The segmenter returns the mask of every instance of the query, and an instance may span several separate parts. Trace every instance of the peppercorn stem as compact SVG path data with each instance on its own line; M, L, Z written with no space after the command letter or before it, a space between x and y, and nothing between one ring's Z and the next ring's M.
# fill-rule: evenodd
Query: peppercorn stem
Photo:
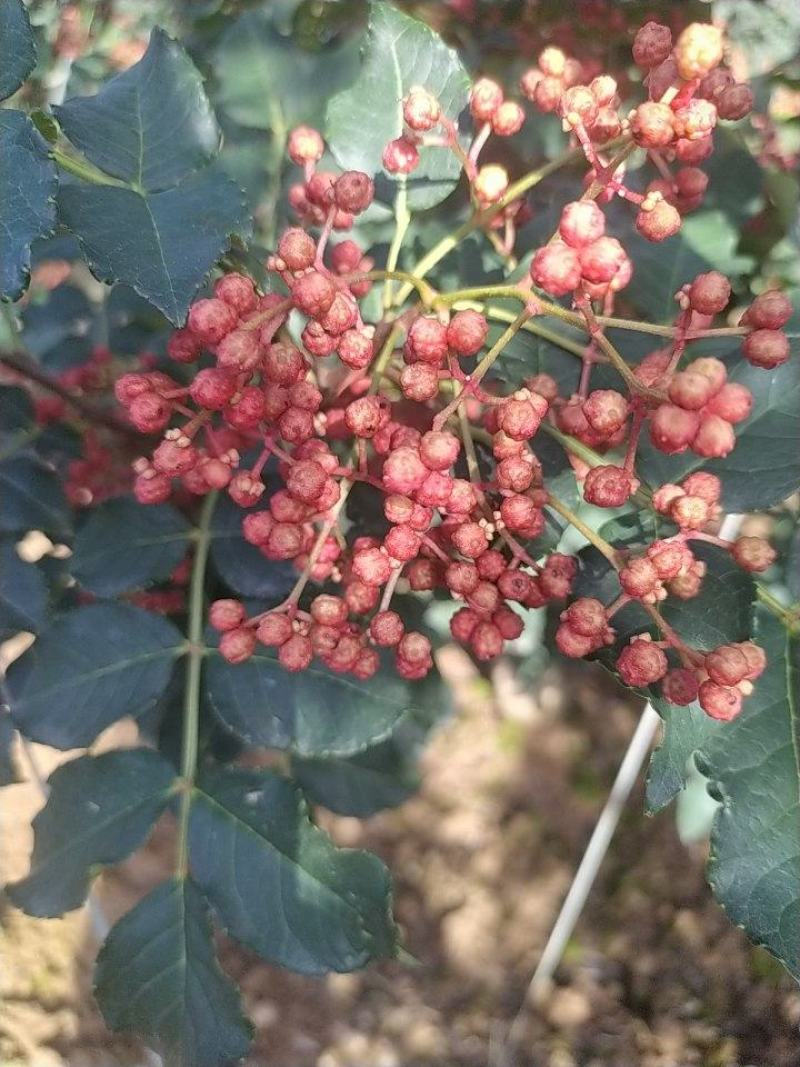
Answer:
M135 188L135 186L112 177L106 174L86 161L72 157L59 149L52 147L49 155L60 168L75 176L93 184L108 185L124 188Z
M532 312L526 307L519 314L498 339L479 363L458 394L435 418L433 422L433 429L441 429L458 407L463 397L470 392L482 379L508 344L513 338L527 319L531 316Z
M784 605L762 584L758 583L756 586L757 598L760 603L779 619L784 626L791 631L800 630L800 604L789 606Z
M610 563L615 570L619 570L619 561L616 552L613 547L577 515L562 501L552 493L548 492L548 506L560 515L577 530L593 545L599 550Z
M397 194L395 200L395 230L388 254L386 266L387 275L383 293L383 307L386 312L391 308L393 296L393 273L396 269L402 244L411 220L411 215L408 208L407 187L406 177L402 176L398 184Z
M198 752L202 662L205 649L203 639L205 578L211 539L211 523L219 493L213 492L207 495L202 505L195 538L195 547L188 601L188 646L185 677L181 769L182 786L180 796L176 876L181 879L186 876L188 868L188 831Z

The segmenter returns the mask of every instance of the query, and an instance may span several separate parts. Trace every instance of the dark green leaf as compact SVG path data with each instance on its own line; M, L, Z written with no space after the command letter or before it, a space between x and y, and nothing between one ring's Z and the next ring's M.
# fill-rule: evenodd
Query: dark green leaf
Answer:
M249 229L242 193L215 165L186 177L181 183L160 192L141 194L136 190L106 185L72 184L61 188L58 205L64 222L77 235L92 271L103 281L122 280L157 307L174 324L182 323L192 298L217 259L228 246L230 234L245 234Z
M561 395L569 395L577 389L581 368L581 361L573 354L530 332L520 331L505 348L491 369L490 375L507 386L520 387L525 379L541 373L549 374L558 382ZM585 345L585 335L568 327L559 327L554 333L561 332L567 341ZM488 343L494 343L506 327L506 323L496 324L492 323Z
M45 623L48 598L47 584L41 570L36 566L21 559L12 540L1 540L0 545L0 640L6 639L19 631L38 632Z
M89 360L93 346L100 339L95 311L83 291L72 285L64 284L48 295L43 303L32 303L24 309L21 316L23 325L22 338L25 347L48 371L55 372L84 364Z
M15 92L32 71L36 62L36 48L26 8L22 0L4 0L0 5L0 100L7 98Z
M281 139L291 127L303 123L318 127L324 120L325 103L352 81L358 70L358 41L352 40L314 53L298 46L293 39L278 32L274 24L274 15L264 8L243 12L225 31L214 56L214 71L219 84L218 103L235 122L250 128L273 131Z
M694 470L707 470L719 476L723 484L723 505L728 511L739 512L770 507L791 494L800 484L800 360L792 358L772 372L753 367L742 357L727 360L730 380L743 384L753 393L754 401L751 417L735 427L737 439L735 450L725 459L706 460L689 451L677 456L666 456L655 449L646 438L642 441L639 470L647 482L654 484L678 481Z
M199 73L182 47L156 27L144 57L132 67L112 78L92 97L76 97L53 109L64 133L86 157L104 172L148 192L156 192L173 187L189 174L211 161L218 151L220 134Z
M380 810L399 806L417 790L419 781L414 761L393 738L350 758L307 759L293 758L291 774L311 800L339 814L362 818L368 817Z
M7 435L30 431L34 423L34 411L32 402L27 391L20 386L0 386L0 434Z
M39 460L25 456L18 456L0 463L0 496L2 503L0 510L0 533L23 533L34 528L54 535L67 533L69 526L68 510L60 480L54 471Z
M654 814L667 806L686 785L689 762L708 739L717 732L725 730L726 725L707 716L696 702L687 707L679 707L657 698L652 702L663 721L661 742L652 755L646 781L646 809L649 814Z
M158 1047L171 1067L228 1067L246 1054L252 1033L242 1014L236 989L218 967L214 952L211 927L204 899L191 881L172 879L161 884L113 927L98 956L94 992L110 1029L136 1031Z
M108 603L81 607L64 615L46 630L33 646L9 668L8 681L13 698L12 713L17 726L28 738L62 749L88 746L108 725L127 715L136 716L150 708L166 688L176 657L183 653L183 636L167 620L132 606Z
M734 923L743 927L751 939L769 949L796 978L800 976L800 640L770 614L761 611L756 616L754 639L766 650L768 665L739 717L708 739L697 755L698 768L710 780L709 791L723 802L713 824L708 876L714 893Z
M236 593L276 604L289 592L298 575L291 564L267 560L257 548L245 541L242 535L242 511L226 494L219 501L215 509L212 526L211 561L219 577Z
M437 97L446 116L455 122L468 100L469 78L458 57L427 25L400 12L389 3L373 2L370 7L370 19L363 66L359 78L352 86L332 99L327 110L326 136L333 153L343 168L362 170L371 175L383 174L381 159L386 144L403 133L402 101L412 86L424 86ZM420 165L406 180L410 207L417 209L431 207L442 200L453 190L462 168L454 153L436 148L425 148L420 151Z
M106 502L94 511L77 532L73 548L72 572L81 584L98 596L110 597L127 590L140 588L152 582L168 578L185 555L191 532L190 526L180 513L170 505L142 506L131 498L119 498Z
M306 974L355 970L374 958L393 954L396 933L391 919L389 875L381 861L365 852L336 848L327 836L310 822L302 794L289 781L269 771L214 770L202 778L192 804L190 820L190 861L192 877L209 900L227 932L268 960Z
M55 168L48 154L48 147L26 115L14 110L0 108L0 233L0 300L16 300L26 287L30 275L31 244L35 239L52 232L55 222L55 198L57 183ZM0 80L4 75L3 64L0 60ZM5 7L5 3L0 9L0 21Z
M297 675L285 671L270 650L259 646L255 654L242 665L230 665L214 650L209 654L206 666L206 693L212 708L222 723L247 744L288 750L305 757L336 755L350 756L388 737L403 714L415 706L425 706L435 686L433 681L409 683L400 678L390 665L386 665L371 679L364 681L335 673L316 663Z
M30 872L26 878L10 886L7 891L12 902L28 914L40 917L54 917L81 906L100 867L119 862L140 847L169 801L175 774L171 765L154 751L141 749L116 750L97 756L82 756L58 767L50 777L48 802L33 820L34 844Z
M633 273L631 281L624 291L625 299L632 302L643 315L654 322L660 323L670 321L674 318L676 306L674 295L684 283L691 280L698 274L711 268L708 259L698 253L680 233L657 244L648 241L637 233L632 226L627 226L624 234L620 237L633 264Z
M786 583L791 595L796 601L800 599L800 524L798 524L792 536L786 563Z
M18 768L14 750L14 746L17 734L10 716L6 710L0 708L0 787L17 783L24 780Z

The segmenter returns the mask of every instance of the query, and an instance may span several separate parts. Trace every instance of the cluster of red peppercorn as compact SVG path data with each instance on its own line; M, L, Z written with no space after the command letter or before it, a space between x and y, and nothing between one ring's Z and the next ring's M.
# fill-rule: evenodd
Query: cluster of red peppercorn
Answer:
M217 600L209 614L226 660L242 663L260 643L274 649L285 669L299 672L318 657L329 669L367 679L380 667L379 649L392 650L397 671L406 679L421 679L433 665L429 640L407 628L391 601L396 592L444 589L462 605L452 617L451 632L481 660L491 659L523 631L516 605L534 609L568 597L578 570L576 558L535 550L551 498L531 443L543 423L600 453L625 445L624 461L589 465L570 455L587 501L602 507L620 507L640 488L634 469L639 434L648 421L654 445L668 453L691 448L702 457L725 456L734 445L733 425L748 417L753 400L746 388L726 380L725 364L706 356L678 368L686 346L728 306L731 286L717 271L701 275L677 293L678 315L672 343L629 370L629 392L589 388L591 367L603 354L593 302L606 303L630 278L631 264L620 242L607 234L601 204L614 195L628 196L617 171L600 160L597 147L628 131L639 145L651 108L615 125L616 85L603 75L581 86L577 67L549 48L523 80L523 90L542 110L558 109L592 164L585 197L564 207L557 234L532 258L531 277L538 288L559 296L571 293L590 333L578 392L562 397L553 378L540 373L506 397L481 388L483 371L469 370L488 344L489 324L481 311L415 307L376 326L364 323L359 302L380 274L362 248L350 238L331 244L332 231L347 230L372 201L374 184L367 174L322 172L323 140L315 130L301 126L289 138L289 156L304 174L288 195L301 226L286 229L267 265L286 292L261 295L241 273L219 278L212 297L195 301L186 326L171 337L168 354L181 365L212 357L186 386L161 371L126 374L115 390L137 430L164 435L149 457L137 459L135 493L143 504L167 500L176 478L190 494L224 489L244 509L243 536L270 560L293 561L300 577L284 604L250 618L239 600ZM678 527L676 535L652 543L640 557L619 556L620 597L609 607L583 596L562 613L556 641L565 655L587 656L614 641L613 614L633 599L654 610L666 596L696 596L705 570L690 548L692 539L716 543L749 571L764 570L774 558L768 543L754 537L724 542L708 529L719 517L720 483L714 475L700 473L656 491L652 504ZM706 651L690 649L664 624L664 640L636 636L619 654L618 673L631 686L661 683L665 696L679 704L698 698L709 715L730 719L763 667L762 653L749 643ZM718 114L733 118L732 83L713 82L722 53L714 28L689 26L673 48L669 31L650 23L636 36L635 57L647 70L653 105L670 111L670 139L658 145L681 158L702 138L690 124L694 101L718 100ZM470 109L478 129L464 164L478 212L502 200L508 178L476 164L488 134L510 135L521 127L525 112L487 78L473 87ZM391 173L413 171L422 148L452 146L458 131L431 93L419 86L403 100L404 134L385 148L384 167ZM757 366L775 367L789 356L783 328L792 310L782 293L769 292L758 296L744 315L746 357ZM349 491L359 481L380 494L387 528L382 537L364 536L342 524ZM283 484L262 503L265 467L275 464ZM308 582L335 584L337 593L320 592L300 607ZM546 311L527 285L518 290L531 315ZM480 467L473 434L492 450ZM245 468L242 455L256 453Z

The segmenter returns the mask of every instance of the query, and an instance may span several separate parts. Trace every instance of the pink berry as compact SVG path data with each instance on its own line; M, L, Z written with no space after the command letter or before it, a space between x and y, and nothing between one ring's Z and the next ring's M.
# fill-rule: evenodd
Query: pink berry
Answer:
M624 592L635 598L652 598L659 588L660 580L659 575L651 561L645 557L637 557L628 561L625 567L619 573L620 584Z
M786 362L790 354L789 340L787 335L778 330L760 329L748 334L743 343L743 350L745 357L752 365L766 369L772 369Z
M346 171L336 179L334 186L334 196L337 206L342 210L352 214L360 214L371 204L374 196L374 185L372 179L366 174L360 171Z
M619 240L604 235L580 250L580 267L582 275L587 281L599 284L611 283L619 273L625 269L625 265L629 260Z
M318 162L322 157L324 150L324 143L320 134L312 128L307 126L298 126L290 132L287 144L287 152L292 162L299 166Z
M678 233L681 227L681 215L675 207L664 200L660 200L649 210L640 210L637 215L635 224L638 232L648 240L655 242L660 242Z
M436 367L423 363L414 363L403 368L400 379L400 386L404 396L411 400L421 403L434 398L439 393L439 376Z
M278 660L285 669L293 673L299 672L306 669L313 660L313 647L309 638L300 634L294 634L281 645L278 651Z
M707 406L707 412L718 415L730 423L736 424L747 419L752 411L753 403L753 395L747 387L738 383L728 382L722 388L709 402Z
M234 664L245 662L255 652L256 642L256 636L252 630L244 628L236 628L223 633L220 639L219 646L220 653L227 662Z
M383 470L383 480L386 487L389 492L408 495L419 489L429 474L429 470L421 460L418 450L407 445L393 450L385 460Z
M452 318L447 328L446 336L448 346L458 356L471 356L480 351L486 340L489 328L486 318L478 312L473 310L464 310L456 313Z
M460 452L461 445L459 439L453 434L446 431L428 431L422 438L419 451L422 462L431 470L448 470L455 462Z
M316 254L316 245L312 238L304 230L297 228L290 228L281 236L278 246L278 255L290 271L300 271L308 269L313 265Z
M257 641L268 647L276 647L282 645L291 638L293 631L292 623L288 616L283 614L272 613L265 616L259 623L256 630Z
M764 292L757 296L743 317L742 322L758 330L779 330L788 322L792 314L792 305L788 298L782 291L772 289Z
M662 695L669 703L679 706L686 706L694 702L697 698L699 687L698 679L694 672L685 668L673 668L667 672L662 681Z
M448 351L447 328L436 317L422 316L414 321L408 333L406 344L406 350L410 362L423 362L438 367L445 359Z
M392 174L408 174L415 170L419 163L419 152L413 143L404 137L400 137L388 143L383 152L382 163L385 170Z
M538 249L531 263L530 271L534 284L554 296L563 296L577 288L581 279L581 264L574 249L565 243L555 242Z
M634 39L632 49L634 62L639 66L646 69L650 69L658 65L668 58L672 50L672 35L668 26L653 21L649 21L639 28Z
M470 559L474 559L480 556L488 547L488 539L484 528L476 522L465 522L458 526L453 533L452 538L454 546L464 556Z
M292 298L299 310L310 317L317 318L325 314L332 305L336 291L331 281L325 275L313 270L295 279L292 289Z
M770 544L763 538L750 536L742 536L735 541L731 549L731 554L735 561L744 569L750 572L759 573L766 570L774 563L777 554Z
M470 640L470 644L476 657L479 661L487 661L495 658L502 653L504 645L503 637L498 627L491 622L480 621L473 630Z
M575 631L583 636L603 638L608 628L608 622L605 607L598 599L589 597L581 597L571 603L561 615L561 621L566 623Z
M727 87L715 98L715 102L719 116L722 120L735 121L743 118L753 110L754 102L753 92L747 84L738 84Z
M648 149L656 149L665 147L671 143L675 136L674 118L672 110L668 105L653 101L646 101L636 108L631 119L631 130L636 143Z
M742 696L739 690L722 686L710 680L706 680L699 686L699 701L702 708L711 718L723 721L730 721L740 713L742 708Z
M698 431L692 441L692 449L696 454L708 458L721 458L732 452L735 446L736 440L732 425L720 416L712 414L703 414Z
M233 329L236 324L237 318L236 312L223 300L215 298L197 300L190 309L188 319L188 327L201 344L206 347L215 345L221 341L223 337Z
M730 298L731 288L729 281L719 271L710 271L697 276L690 286L689 299L693 310L702 314L713 315L722 311L727 305Z
M605 217L595 201L587 200L569 202L562 211L559 227L559 233L566 243L575 248L580 248L591 243L605 234Z
M491 117L492 130L496 135L506 137L513 136L522 128L525 118L525 113L522 107L516 102L507 100L502 102Z
M470 111L476 122L483 123L491 121L493 115L503 102L504 96L501 86L492 79L483 77L474 83L470 96Z
M223 276L215 283L214 290L215 296L230 306L240 317L256 309L258 297L251 279L239 273L233 272Z
M664 677L668 666L666 655L660 648L651 641L637 638L623 649L617 661L617 669L623 682L627 685L638 688L650 685Z
M685 451L696 435L700 424L700 418L697 413L685 410L673 404L661 404L651 418L650 431L651 440L657 449L668 454L675 454Z
M426 88L412 87L403 102L403 117L407 126L416 132L426 132L434 128L440 120L441 110L438 100Z
M618 466L612 465L603 465L591 469L586 476L584 483L584 497L586 501L599 507L612 508L622 506L629 498L635 489L634 481L628 473Z
M218 631L223 632L233 630L241 626L246 618L246 613L242 603L234 599L221 599L212 603L209 608L209 621L212 627Z

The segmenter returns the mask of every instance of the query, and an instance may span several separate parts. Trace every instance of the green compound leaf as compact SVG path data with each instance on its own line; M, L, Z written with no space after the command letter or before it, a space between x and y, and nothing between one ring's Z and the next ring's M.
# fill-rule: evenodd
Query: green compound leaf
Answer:
M74 145L102 171L147 192L155 192L174 187L189 173L206 165L217 155L220 139L220 132L204 90L201 76L183 48L157 27L153 32L147 52L138 63L108 81L95 96L74 98L53 109L62 130Z
M232 235L246 235L251 228L242 193L215 162L221 137L198 72L182 47L156 28L143 60L108 82L94 97L72 99L58 109L58 118L65 133L95 166L110 177L105 185L73 180L63 183L58 197L61 219L76 235L92 270L104 282L123 281L158 308L172 323L181 324L192 298L215 262L228 246Z
M667 456L659 452L643 436L638 469L647 482L654 485L678 481L693 471L703 469L719 476L723 484L722 502L726 510L736 512L764 509L780 502L800 487L800 361L797 357L797 339L792 339L793 355L786 363L771 372L752 366L744 359L735 355L726 360L730 380L744 385L753 393L754 401L751 417L736 426L736 447L730 455L722 459L706 460L689 451L676 456Z
M98 956L95 980L95 996L110 1029L136 1031L160 1050L170 1067L228 1067L246 1055L251 1039L251 1028L243 1016L237 991L220 969L215 956L208 910L202 895L190 880L170 879L155 889L113 927Z
M4 640L20 631L36 633L45 625L48 603L48 587L42 570L35 565L20 558L14 540L1 540L0 545L0 640Z
M369 25L361 74L353 85L332 99L327 110L326 139L342 168L362 170L371 175L385 175L382 168L382 153L387 143L403 133L402 100L413 86L425 87L437 97L446 116L455 122L468 100L469 78L457 55L425 24L400 12L390 4L382 1L371 3ZM406 180L409 207L417 210L432 207L449 195L458 180L461 166L452 152L433 147L420 149L420 165Z
M377 858L365 852L337 848L325 834L310 822L303 796L293 784L270 771L214 770L202 777L192 805L190 820L190 864L192 877L212 905L226 932L268 960L304 974L353 971L375 958L394 954L395 931L391 916L390 881L387 870Z
M270 650L259 646L254 655L243 664L230 665L214 650L210 650L206 666L205 682L207 699L220 721L246 744L287 750L304 757L327 756L350 756L388 737L402 716L415 706L424 707L437 691L435 680L407 683L387 664L371 679L362 681L335 673L316 663L303 672L292 674L284 669Z
M52 233L55 223L55 197L57 189L56 171L48 153L48 146L25 114L9 109L0 109L0 256L0 300L16 300L26 288L30 276L31 244L35 239ZM4 3L0 8L0 34L5 7ZM0 84L5 74L0 60ZM3 43L0 36L0 51Z
M0 101L10 96L18 89L34 68L37 56L36 48L26 8L22 0L3 0L0 4Z
M92 271L104 282L123 281L155 306L175 325L184 320L189 304L210 269L229 244L230 235L250 232L242 192L216 165L189 176L172 188L145 194L122 187L76 183L61 187L58 204L62 220L77 236Z
M708 874L713 892L733 922L743 928L752 940L770 950L796 978L800 978L800 639L764 610L758 610L753 639L766 650L768 665L738 718L712 734L696 755L699 770L710 780L709 792L722 802L713 823Z
M227 27L214 54L213 65L219 88L216 98L219 106L236 122L251 129L270 130L281 138L292 127L301 123L319 127L324 120L325 104L353 80L358 72L359 43L354 40L313 52L298 46L293 39L277 32L274 15L262 8L245 12Z
M101 597L112 597L123 591L140 588L154 581L166 579L183 559L189 543L191 528L181 514L169 505L142 506L131 498L119 498L104 503L94 511L76 534L71 563L71 572L84 587Z
M22 657L11 665L8 674L13 719L23 734L31 739L61 749L87 747L105 727L127 715L138 716L153 706L165 690L176 658L184 652L184 639L177 629L164 619L133 606L107 603L85 606L69 612L54 622Z
M144 841L158 817L168 804L175 775L172 766L155 752L145 749L111 751L99 756L82 756L58 767L49 780L50 791L47 803L33 821L34 845L29 876L7 889L11 901L28 914L40 917L55 917L82 905L100 866L117 863L134 852Z

